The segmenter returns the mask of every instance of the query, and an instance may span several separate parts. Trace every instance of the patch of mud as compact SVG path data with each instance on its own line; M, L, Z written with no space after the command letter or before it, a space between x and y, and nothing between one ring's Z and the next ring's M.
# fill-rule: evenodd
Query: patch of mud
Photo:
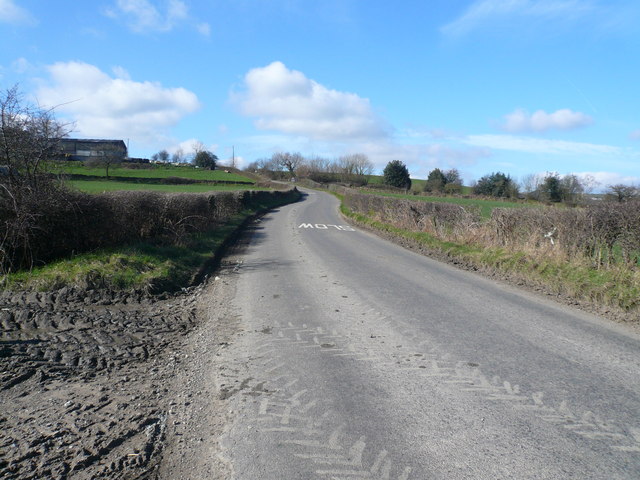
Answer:
M220 363L220 357L242 332L239 318L235 313L232 300L235 295L235 279L237 275L238 253L247 246L248 239L246 235L240 237L230 254L226 256L216 277L203 290L198 303L197 316L201 321L200 325L189 335L181 349L184 363L171 380L168 389L177 393L170 405L166 434L165 449L157 474L157 478L171 480L179 478L218 480L232 478L233 467L223 455L219 440L229 427L233 412L229 410L228 401L232 396L239 394L260 394L253 390L249 391L249 378L241 382L237 378L237 371L229 369Z
M55 293L1 293L0 301L0 477L10 479L72 478L76 479L135 478L154 478L166 433L170 404L173 400L168 385L183 359L179 348L184 337L197 324L196 305L201 289L193 289L178 295L154 299L138 293L103 293L65 288Z
M254 228L248 225L221 259L214 278L174 295L148 296L139 292L111 292L66 288L50 293L0 293L0 479L162 479L189 478L225 479L231 477L232 467L222 456L217 440L228 426L229 411L225 397L248 390L247 385L235 384L235 372L220 371L219 357L239 333L239 321L232 308L239 255L249 243Z

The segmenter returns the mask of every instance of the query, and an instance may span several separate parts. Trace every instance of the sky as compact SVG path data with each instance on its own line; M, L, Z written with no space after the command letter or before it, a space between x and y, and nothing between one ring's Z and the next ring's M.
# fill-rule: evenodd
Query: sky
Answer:
M330 158L364 152L380 172L391 159L405 162L413 178L425 178L432 169L459 169L466 184L498 170L519 181L533 174L575 174L602 189L613 183L640 184L640 2L634 0L325 0L0 0L0 91L18 85L26 100L55 111L56 118L72 125L71 137L124 139L132 157L148 157L161 150L191 152L194 142L201 142L225 163L234 155L239 167L282 150Z

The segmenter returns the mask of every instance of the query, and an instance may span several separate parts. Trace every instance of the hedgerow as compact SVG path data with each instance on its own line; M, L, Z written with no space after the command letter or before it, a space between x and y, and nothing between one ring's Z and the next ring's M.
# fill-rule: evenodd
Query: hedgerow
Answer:
M112 192L99 195L92 195L69 191L63 194L57 189L48 194L43 191L23 201L21 207L28 215L29 222L25 223L25 215L16 215L13 209L0 209L0 266L4 272L28 269L62 257L106 247L153 238L168 244L180 245L184 238L192 233L210 230L223 223L244 209L268 203L272 200L298 197L298 190L280 191L257 191L194 193L167 193L143 191Z

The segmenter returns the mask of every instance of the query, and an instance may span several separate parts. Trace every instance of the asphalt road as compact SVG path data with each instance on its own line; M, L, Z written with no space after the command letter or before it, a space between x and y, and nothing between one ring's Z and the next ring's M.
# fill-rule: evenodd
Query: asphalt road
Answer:
M347 225L337 212L337 200L326 193L309 192L304 201L278 209L255 225L251 242L235 269L236 293L233 308L242 331L220 356L219 387L228 395L232 423L222 440L223 454L236 479L589 479L640 479L640 337L622 327L542 298L423 257Z

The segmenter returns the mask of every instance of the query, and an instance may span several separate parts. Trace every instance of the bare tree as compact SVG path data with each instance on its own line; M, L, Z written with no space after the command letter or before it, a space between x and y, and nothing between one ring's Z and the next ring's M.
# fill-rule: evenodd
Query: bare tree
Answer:
M587 174L583 174L580 178L583 189L583 193L586 195L591 194L600 183L596 179L593 175Z
M357 153L341 156L335 163L336 169L342 181L352 183L357 183L364 184L368 183L368 175L372 174L374 169L373 165L365 154Z
M583 199L584 191L584 187L581 180L574 174L568 174L562 177L561 182L562 196L563 202L573 205L580 203Z
M608 185L605 197L607 200L614 201L621 203L625 202L637 197L640 197L640 188L631 185L619 184L613 185Z
M198 140L193 143L192 148L194 155L196 155L200 152L208 150L206 148L206 147L203 142L202 142Z
M93 167L101 167L105 168L106 178L109 179L109 168L121 164L126 155L125 151L115 145L104 145L101 150L97 152L97 156L91 157L86 161L84 162L86 166Z
M331 164L330 160L324 157L316 156L312 156L314 157L309 158L307 162L310 171L314 173L329 173Z
M180 147L172 154L171 159L172 163L181 163L183 162L185 157L184 150Z
M64 189L47 174L46 169L61 154L60 139L68 134L67 125L58 122L53 118L53 109L45 110L24 104L17 86L0 93L0 271L4 272L21 268L30 268L33 264L33 258L31 240L33 233L41 228L41 220L47 218L46 208L53 209L57 203L66 201Z
M372 174L374 169L372 162L368 159L367 155L361 153L357 153L341 157L341 160L347 165L350 172L351 173L358 176L367 176Z
M170 155L166 149L164 149L158 152L158 160L165 163L169 161Z
M529 198L539 200L539 195L540 187L543 181L542 177L538 174L528 174L523 177L520 183L520 186L523 193Z
M300 153L278 152L272 155L272 159L276 165L287 170L292 178L296 177L295 176L296 169L303 163L304 159Z
M0 98L0 164L6 167L3 177L3 186L11 189L14 194L19 194L21 189L27 188L37 190L44 178L41 174L45 163L55 160L61 152L60 139L68 134L68 126L57 122L53 116L53 109L46 110L24 105L22 97L16 85L4 92Z

